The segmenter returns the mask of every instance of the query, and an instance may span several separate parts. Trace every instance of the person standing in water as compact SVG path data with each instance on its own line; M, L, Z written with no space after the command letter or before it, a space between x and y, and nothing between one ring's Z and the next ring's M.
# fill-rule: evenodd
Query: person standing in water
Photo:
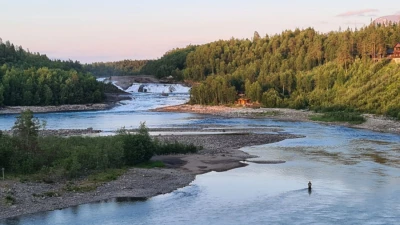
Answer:
M308 183L308 189L311 190L312 186L312 184L310 180Z

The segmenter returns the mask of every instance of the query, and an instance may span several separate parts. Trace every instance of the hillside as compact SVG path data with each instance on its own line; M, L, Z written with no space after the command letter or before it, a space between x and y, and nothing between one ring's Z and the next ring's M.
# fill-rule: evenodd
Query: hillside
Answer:
M310 28L302 30L288 31L269 37L260 38L258 34L251 40L241 40L235 39L218 41L197 47L195 51L188 55L184 71L185 79L201 81L199 85L193 87L191 94L191 103L216 105L223 104L231 104L238 98L237 93L243 93L254 102L258 102L264 107L287 107L301 109L309 108L314 109L347 110L391 115L395 117L399 116L399 85L400 71L399 66L386 59L387 51L400 41L400 26L396 24L390 26L372 25L355 31L349 30L321 34Z

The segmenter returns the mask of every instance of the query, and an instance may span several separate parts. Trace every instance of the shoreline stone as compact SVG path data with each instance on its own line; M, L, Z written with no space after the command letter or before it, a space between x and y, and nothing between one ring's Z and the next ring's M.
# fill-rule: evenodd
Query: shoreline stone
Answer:
M321 114L306 110L299 110L284 108L252 108L238 107L216 106L207 106L183 104L182 105L170 106L159 108L152 110L158 112L165 112L192 113L216 115L231 118L268 118L281 121L304 122L311 122L329 125L335 125L361 129L365 129L379 132L400 134L400 121L395 120L382 116L370 114L362 114L366 118L366 122L357 125L340 122L327 122L313 121L308 117L315 115L319 115Z
M116 104L110 103L101 103L97 104L79 104L71 105L49 106L8 106L1 108L0 109L0 115L3 114L19 114L24 111L29 109L30 110L34 113L41 113L60 112L64 112L85 111L95 111L111 109Z

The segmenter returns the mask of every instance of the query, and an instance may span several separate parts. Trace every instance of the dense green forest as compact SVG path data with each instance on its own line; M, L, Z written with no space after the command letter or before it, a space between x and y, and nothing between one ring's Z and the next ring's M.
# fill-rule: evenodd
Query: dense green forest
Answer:
M78 61L71 61L51 60L45 55L30 52L25 50L20 46L16 47L8 41L4 43L0 40L0 106L31 105L52 105L67 104L96 103L104 100L104 85L96 81L94 77L86 71Z
M97 77L117 76L124 75L154 75L158 78L163 78L167 77L171 75L177 80L179 81L184 79L183 70L186 66L186 61L187 55L195 50L196 46L189 46L185 48L179 48L169 51L163 55L160 59L154 60L126 60L114 62L85 64L84 68L90 72Z
M137 75L142 74L141 71L144 65L151 62L151 60L122 60L124 61L110 62L98 62L89 64L85 64L84 67L87 71L92 73L93 75L97 77L120 76Z
M189 46L185 48L179 48L169 51L163 55L160 59L151 61L144 66L141 70L142 74L149 75L154 75L159 78L163 78L171 75L177 80L184 80L183 74L183 70L186 66L186 60L189 53L193 52L196 48L196 46Z
M376 60L386 55L386 51L400 41L400 25L392 24L387 26L377 26L373 25L354 31L349 30L326 33L319 33L311 28L302 30L286 31L271 37L267 36L262 39L256 32L252 40L241 40L233 39L225 41L218 41L197 47L195 51L188 55L184 71L185 79L195 80L201 82L192 88L191 95L191 104L210 104L214 105L232 103L237 99L237 93L243 93L254 102L258 102L265 107L287 107L300 109L305 108L345 108L400 117L399 93L400 81L400 66L386 59Z

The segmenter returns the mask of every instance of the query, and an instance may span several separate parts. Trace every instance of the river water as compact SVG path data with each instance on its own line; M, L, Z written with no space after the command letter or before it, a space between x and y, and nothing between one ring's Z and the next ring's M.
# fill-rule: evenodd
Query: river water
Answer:
M306 137L265 145L248 147L241 150L260 156L257 160L283 160L287 163L268 165L250 163L247 167L240 168L221 173L213 172L197 176L195 181L188 186L171 193L154 197L144 201L131 201L127 199L114 199L107 201L82 205L65 209L19 217L0 222L6 224L172 224L399 224L400 218L400 136L342 127L300 122L284 122L267 119L256 119L226 118L180 113L158 113L145 111L146 109L166 105L176 104L187 101L188 93L174 93L167 97L162 97L156 93L145 94L132 92L135 99L111 110L94 112L55 113L39 114L40 118L48 120L48 128L84 128L91 127L105 130L110 132L123 126L136 128L142 120L150 127L174 127L178 126L193 127L206 124L220 125L233 127L260 126L280 128L281 132L302 135ZM14 121L14 116L0 116L0 129L9 129ZM306 189L309 179L313 184L312 193Z

